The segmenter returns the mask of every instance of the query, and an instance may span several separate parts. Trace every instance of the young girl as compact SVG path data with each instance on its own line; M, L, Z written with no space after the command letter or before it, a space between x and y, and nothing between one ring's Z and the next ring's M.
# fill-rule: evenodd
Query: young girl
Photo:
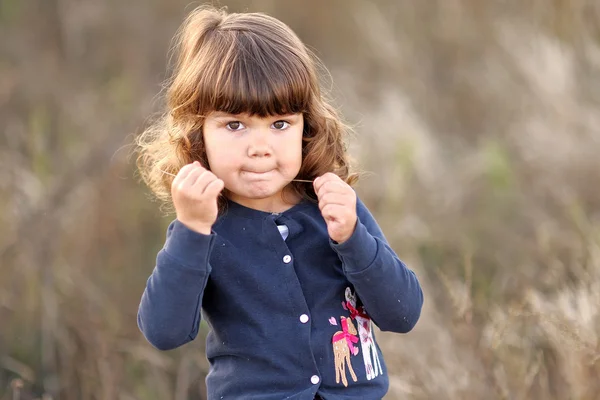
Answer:
M138 315L138 325L149 342L158 349L169 351L196 338L202 314L210 326L205 349L211 367L207 379L208 399L382 399L389 388L385 362L373 335L372 322L385 331L406 333L416 325L424 298L417 278L393 252L375 220L350 185L357 179L350 171L344 144L345 127L320 91L316 69L317 61L287 25L262 13L232 14L203 6L190 13L176 38L177 62L168 90L168 112L164 119L147 130L139 139L139 167L146 184L161 198L173 205L176 213L142 297Z

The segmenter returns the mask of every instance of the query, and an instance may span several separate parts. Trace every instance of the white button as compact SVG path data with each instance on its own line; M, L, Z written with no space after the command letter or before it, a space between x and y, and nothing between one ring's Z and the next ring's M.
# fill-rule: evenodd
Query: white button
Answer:
M292 259L290 255L285 255L283 258L283 262L287 264L288 263L290 263Z
M311 383L316 385L317 384L319 383L320 379L317 375L313 375L311 378Z
M304 314L303 313L300 317L300 321L303 323L307 323L309 319L308 315Z

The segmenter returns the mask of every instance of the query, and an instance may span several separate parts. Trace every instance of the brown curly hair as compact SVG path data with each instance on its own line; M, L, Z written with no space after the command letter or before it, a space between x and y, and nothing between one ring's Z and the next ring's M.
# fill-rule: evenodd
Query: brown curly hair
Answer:
M345 139L350 130L321 91L317 69L321 68L326 71L316 56L310 52L292 30L279 20L261 13L228 13L225 8L219 10L209 6L200 6L190 13L175 36L173 50L177 57L172 76L167 82L167 111L136 138L137 164L141 177L157 197L172 209L170 192L173 176L185 165L197 160L210 170L205 149L202 128L205 116L214 110L234 114L246 113L262 117L298 113L303 113L304 121L301 168L297 179L312 180L327 172L333 172L351 185L357 181L359 175L351 172ZM289 188L303 198L316 201L313 185L292 181ZM221 212L226 202L222 197L219 203Z

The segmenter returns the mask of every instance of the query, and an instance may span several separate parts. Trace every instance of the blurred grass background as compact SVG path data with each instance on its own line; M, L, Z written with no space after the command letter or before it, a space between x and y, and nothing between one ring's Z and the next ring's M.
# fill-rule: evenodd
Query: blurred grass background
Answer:
M233 11L265 11L285 21L324 60L334 78L331 88L347 119L357 127L350 146L362 169L370 172L357 188L400 256L418 273L427 295L422 320L408 336L378 333L391 374L390 399L598 399L600 384L600 2L589 0L437 0L315 1L222 1ZM203 378L207 371L202 338L173 352L157 352L143 339L136 326L137 305L171 217L162 215L135 176L130 143L162 105L158 94L167 75L167 53L172 36L191 5L182 0L0 0L0 399L164 400L205 399Z

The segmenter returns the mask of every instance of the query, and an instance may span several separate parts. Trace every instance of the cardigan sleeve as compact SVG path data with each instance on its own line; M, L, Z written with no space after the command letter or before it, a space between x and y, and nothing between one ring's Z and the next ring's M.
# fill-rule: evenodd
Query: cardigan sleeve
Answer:
M419 319L423 303L423 293L416 275L402 262L388 243L375 219L361 200L357 198L357 211L358 219L354 233L348 240L341 244L331 241L332 248L336 251L342 262L344 272L347 278L352 284L365 309L375 323L381 330L402 333L406 333L413 329Z
M168 226L165 245L157 254L156 265L148 280L140 302L137 319L139 328L149 342L159 350L168 350L176 348L194 339L198 333L201 316L201 308L203 295L211 270L209 260L215 234L204 235L191 230L176 219Z

